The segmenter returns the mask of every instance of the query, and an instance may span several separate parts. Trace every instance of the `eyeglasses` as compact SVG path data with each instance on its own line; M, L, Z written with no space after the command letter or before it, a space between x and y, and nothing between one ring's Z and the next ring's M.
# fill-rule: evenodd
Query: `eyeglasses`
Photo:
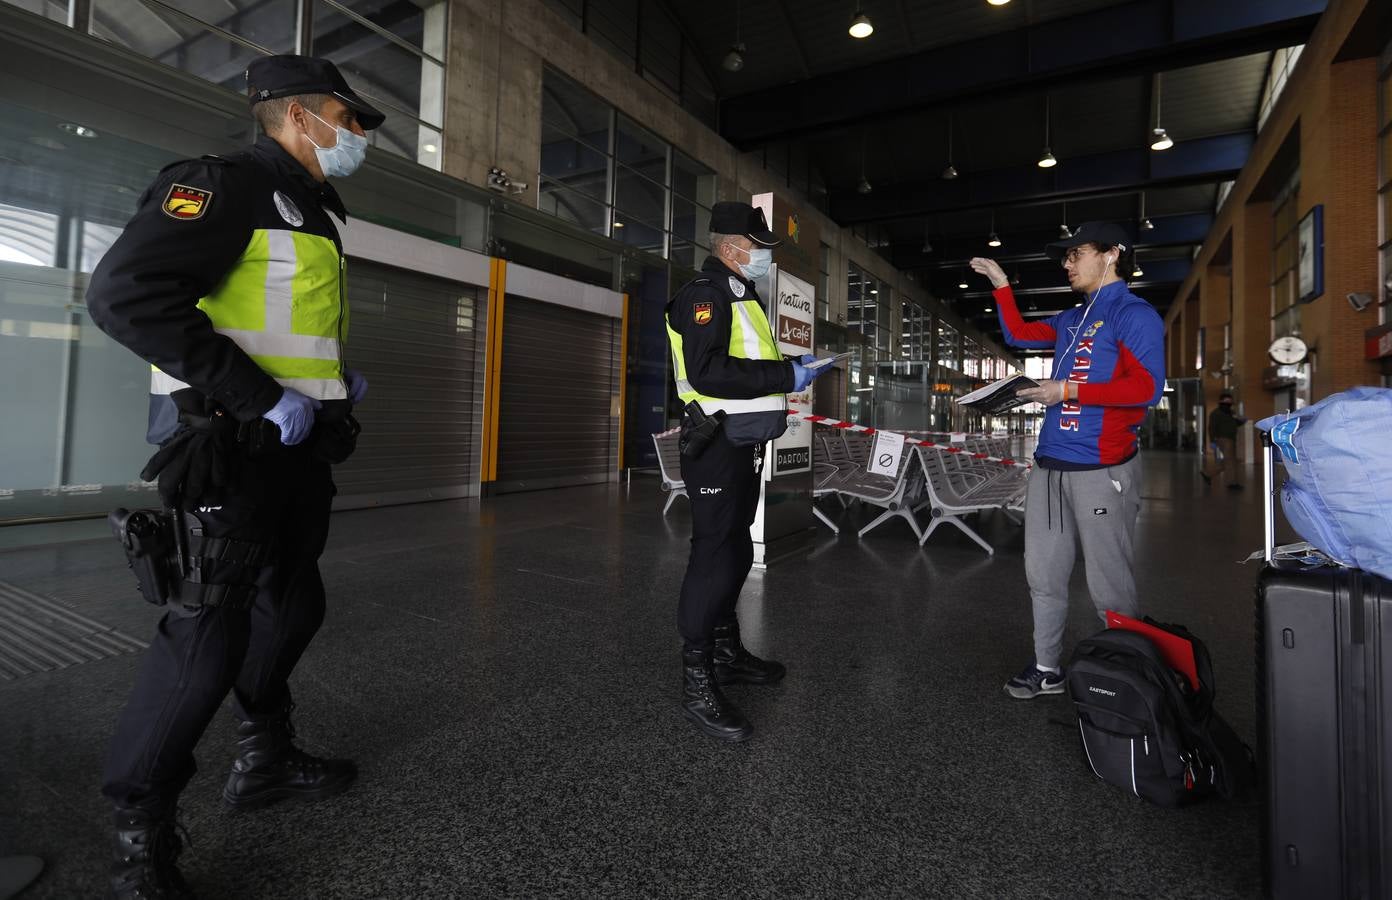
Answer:
M1061 263L1062 265L1075 264L1087 254L1097 252L1090 247L1086 246L1080 246L1070 249L1064 257Z

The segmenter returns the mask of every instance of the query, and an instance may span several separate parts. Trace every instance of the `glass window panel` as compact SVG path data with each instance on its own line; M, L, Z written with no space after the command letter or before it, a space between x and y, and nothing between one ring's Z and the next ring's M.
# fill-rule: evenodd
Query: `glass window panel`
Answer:
M122 231L120 226L88 222L84 222L82 231L80 268L82 272L91 273L101 258L115 241Z
M1382 185L1392 181L1392 130L1389 130L1381 136L1380 140L1381 144L1381 176Z
M544 127L541 154L541 174L553 180L585 194L603 203L607 197L608 157L601 152L557 131Z
M673 189L677 193L707 207L713 206L715 201L716 179L714 172L680 153L674 151L672 173Z
M324 2L319 0L315 3L313 53L332 60L355 90L366 97L409 112L432 125L442 125L443 67L411 52Z
M557 183L542 178L540 185L538 208L582 227L597 234L607 234L608 216L606 206L586 196L570 190Z
M0 262L37 266L53 266L57 264L56 257L58 241L58 216L54 214L0 203Z
M55 22L66 23L69 0L3 0L5 3L42 16Z
M675 265L683 266L689 269L695 269L704 258L704 251L700 251L696 246L688 241L678 239L674 235L668 259Z
M672 232L674 237L690 241L696 241L703 244L707 241L710 230L710 211L681 197L673 196L672 201L673 212L672 219Z
M662 184L666 183L665 169L666 163L667 144L646 130L623 117L619 117L615 151L615 155L618 161L642 172L649 177Z
M437 170L441 164L441 132L402 115L393 116L388 110L382 110L388 114L385 122L377 128L366 132L370 145L407 158Z
M682 39L679 26L658 3L649 3L644 6L641 24L641 67L646 77L675 94L680 88L680 66Z
M659 255L663 254L665 234L663 229L653 224L636 219L616 210L612 237L628 245Z
M245 89L244 70L252 60L261 56L257 51L214 33L190 19L162 8L157 9L135 0L93 0L90 31L94 36L130 49L164 64L242 93ZM289 53L293 48L284 44L267 48ZM293 36L293 23L288 32Z
M663 187L623 166L616 166L615 206L628 217L635 218L660 229L665 219L665 191Z
M446 0L412 0L405 2L398 0L334 0L337 4L348 9L371 22L378 27L440 58L444 55L438 49L443 43L444 11L447 6Z
M607 150L609 143L610 107L597 97L565 78L549 70L544 74L542 119L565 132L580 138L592 146Z

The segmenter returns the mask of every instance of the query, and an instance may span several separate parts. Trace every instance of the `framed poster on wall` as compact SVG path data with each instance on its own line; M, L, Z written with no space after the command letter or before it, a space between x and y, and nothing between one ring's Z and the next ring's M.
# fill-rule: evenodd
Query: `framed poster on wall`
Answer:
M1308 303L1322 295L1324 288L1323 255L1324 246L1322 217L1323 209L1322 205L1315 205L1299 222L1297 237L1298 243L1298 303Z

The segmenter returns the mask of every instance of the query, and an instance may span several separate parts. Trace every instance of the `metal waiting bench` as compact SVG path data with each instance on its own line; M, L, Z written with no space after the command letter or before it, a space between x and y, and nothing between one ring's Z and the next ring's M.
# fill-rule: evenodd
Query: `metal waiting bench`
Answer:
M679 432L674 430L652 435L657 454L662 482L662 490L670 492L661 514L666 515L678 496L688 496L680 469Z
M954 481L947 457L959 455L941 452L933 448L917 446L913 449L923 475L926 499L916 506L914 510L931 509L931 522L920 536L920 545L924 544L940 524L951 524L960 530L990 554L994 555L994 548L963 520L963 516L992 509L1011 510L1022 504L1027 480L1018 476L996 478L983 482L964 492L959 490Z

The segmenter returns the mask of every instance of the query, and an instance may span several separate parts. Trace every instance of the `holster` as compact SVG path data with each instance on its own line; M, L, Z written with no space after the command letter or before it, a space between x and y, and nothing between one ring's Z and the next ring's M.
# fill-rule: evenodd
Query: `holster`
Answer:
M175 602L191 612L206 607L247 608L254 601L258 588L254 581L258 570L269 562L273 545L266 543L205 536L202 523L195 517L177 510L139 509L133 511L119 508L109 514L108 520L127 557L129 566L135 575L140 592L146 601L157 606Z
M693 460L699 458L715 439L723 427L726 413L722 410L717 410L714 414L707 416L697 401L693 400L686 405L684 418L678 444L681 455Z

